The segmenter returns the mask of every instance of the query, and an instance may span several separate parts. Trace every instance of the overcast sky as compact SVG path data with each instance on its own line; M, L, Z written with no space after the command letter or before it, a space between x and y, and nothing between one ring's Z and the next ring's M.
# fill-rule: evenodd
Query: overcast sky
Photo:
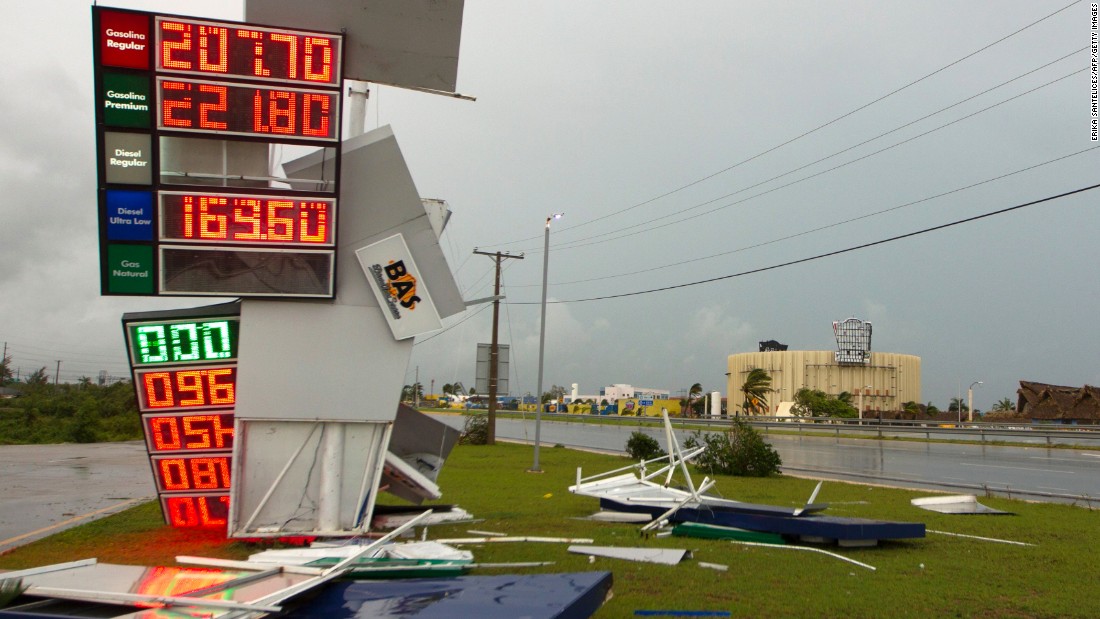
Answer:
M1100 156L1091 137L1091 3L1062 0L885 2L466 0L457 90L478 99L474 102L372 86L366 128L391 124L422 197L446 199L455 213L441 242L466 299L492 294L492 260L472 253L475 248L525 253L525 260L506 260L500 338L512 346L511 393L536 391L544 220L548 214L565 211L552 228L544 386L578 384L585 395L617 382L680 392L695 382L726 395L726 358L773 338L795 349L834 350L831 322L854 316L874 323L873 350L918 355L923 363L922 400L944 407L973 381L979 410L1015 393L1020 379L1067 385L1100 384L1099 189L841 254L735 276L928 229L1100 183ZM119 319L124 312L204 305L211 300L99 297L95 141L90 4L76 0L36 0L0 23L10 60L0 72L0 213L0 338L22 374L61 362L60 379L128 374ZM476 343L490 340L491 310L482 305L445 321L446 331L420 338L406 376L429 387L457 381L473 386ZM244 9L236 2L110 0L102 5L240 20ZM647 292L717 278L711 283Z

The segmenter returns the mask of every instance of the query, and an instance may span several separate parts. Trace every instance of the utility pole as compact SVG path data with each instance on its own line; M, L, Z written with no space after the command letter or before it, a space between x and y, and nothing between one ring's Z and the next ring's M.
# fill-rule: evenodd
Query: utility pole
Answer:
M54 386L57 386L58 382L59 372L61 361L62 360L57 360L56 363Z
M498 333L501 278L501 261L506 258L523 259L523 254L515 255L498 251L494 253L480 251L475 249L474 253L489 256L495 260L495 280L493 304L492 334L491 338L489 379L487 444L495 445L495 427L497 404L498 360L499 356L498 349Z

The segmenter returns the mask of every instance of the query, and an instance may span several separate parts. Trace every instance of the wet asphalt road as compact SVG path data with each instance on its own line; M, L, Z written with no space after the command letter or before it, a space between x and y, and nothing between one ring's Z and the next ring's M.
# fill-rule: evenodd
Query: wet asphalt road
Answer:
M18 546L96 517L114 513L155 496L154 485L144 444L139 441L119 443L0 446L0 552Z

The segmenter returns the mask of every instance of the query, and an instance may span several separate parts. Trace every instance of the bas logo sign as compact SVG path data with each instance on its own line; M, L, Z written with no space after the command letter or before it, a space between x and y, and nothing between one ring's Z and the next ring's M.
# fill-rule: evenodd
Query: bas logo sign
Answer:
M416 304L421 300L417 295L417 281L415 277L408 273L403 261L391 261L384 269L388 282L388 293L399 302L401 306L411 310L415 309Z

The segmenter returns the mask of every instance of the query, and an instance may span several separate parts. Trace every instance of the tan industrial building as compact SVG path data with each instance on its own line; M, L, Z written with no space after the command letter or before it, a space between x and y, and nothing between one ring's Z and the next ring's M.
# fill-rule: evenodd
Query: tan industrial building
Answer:
M816 389L834 397L845 391L852 394L851 404L859 409L861 396L864 416L882 411L899 411L908 401L921 402L921 358L914 355L880 352L869 352L869 362L864 364L837 363L835 351L783 351L738 353L728 356L727 382L728 414L744 414L742 386L749 372L755 368L762 368L771 376L771 392L768 398L769 414L774 415L781 410L780 405L785 402L793 402L796 392L803 388Z

